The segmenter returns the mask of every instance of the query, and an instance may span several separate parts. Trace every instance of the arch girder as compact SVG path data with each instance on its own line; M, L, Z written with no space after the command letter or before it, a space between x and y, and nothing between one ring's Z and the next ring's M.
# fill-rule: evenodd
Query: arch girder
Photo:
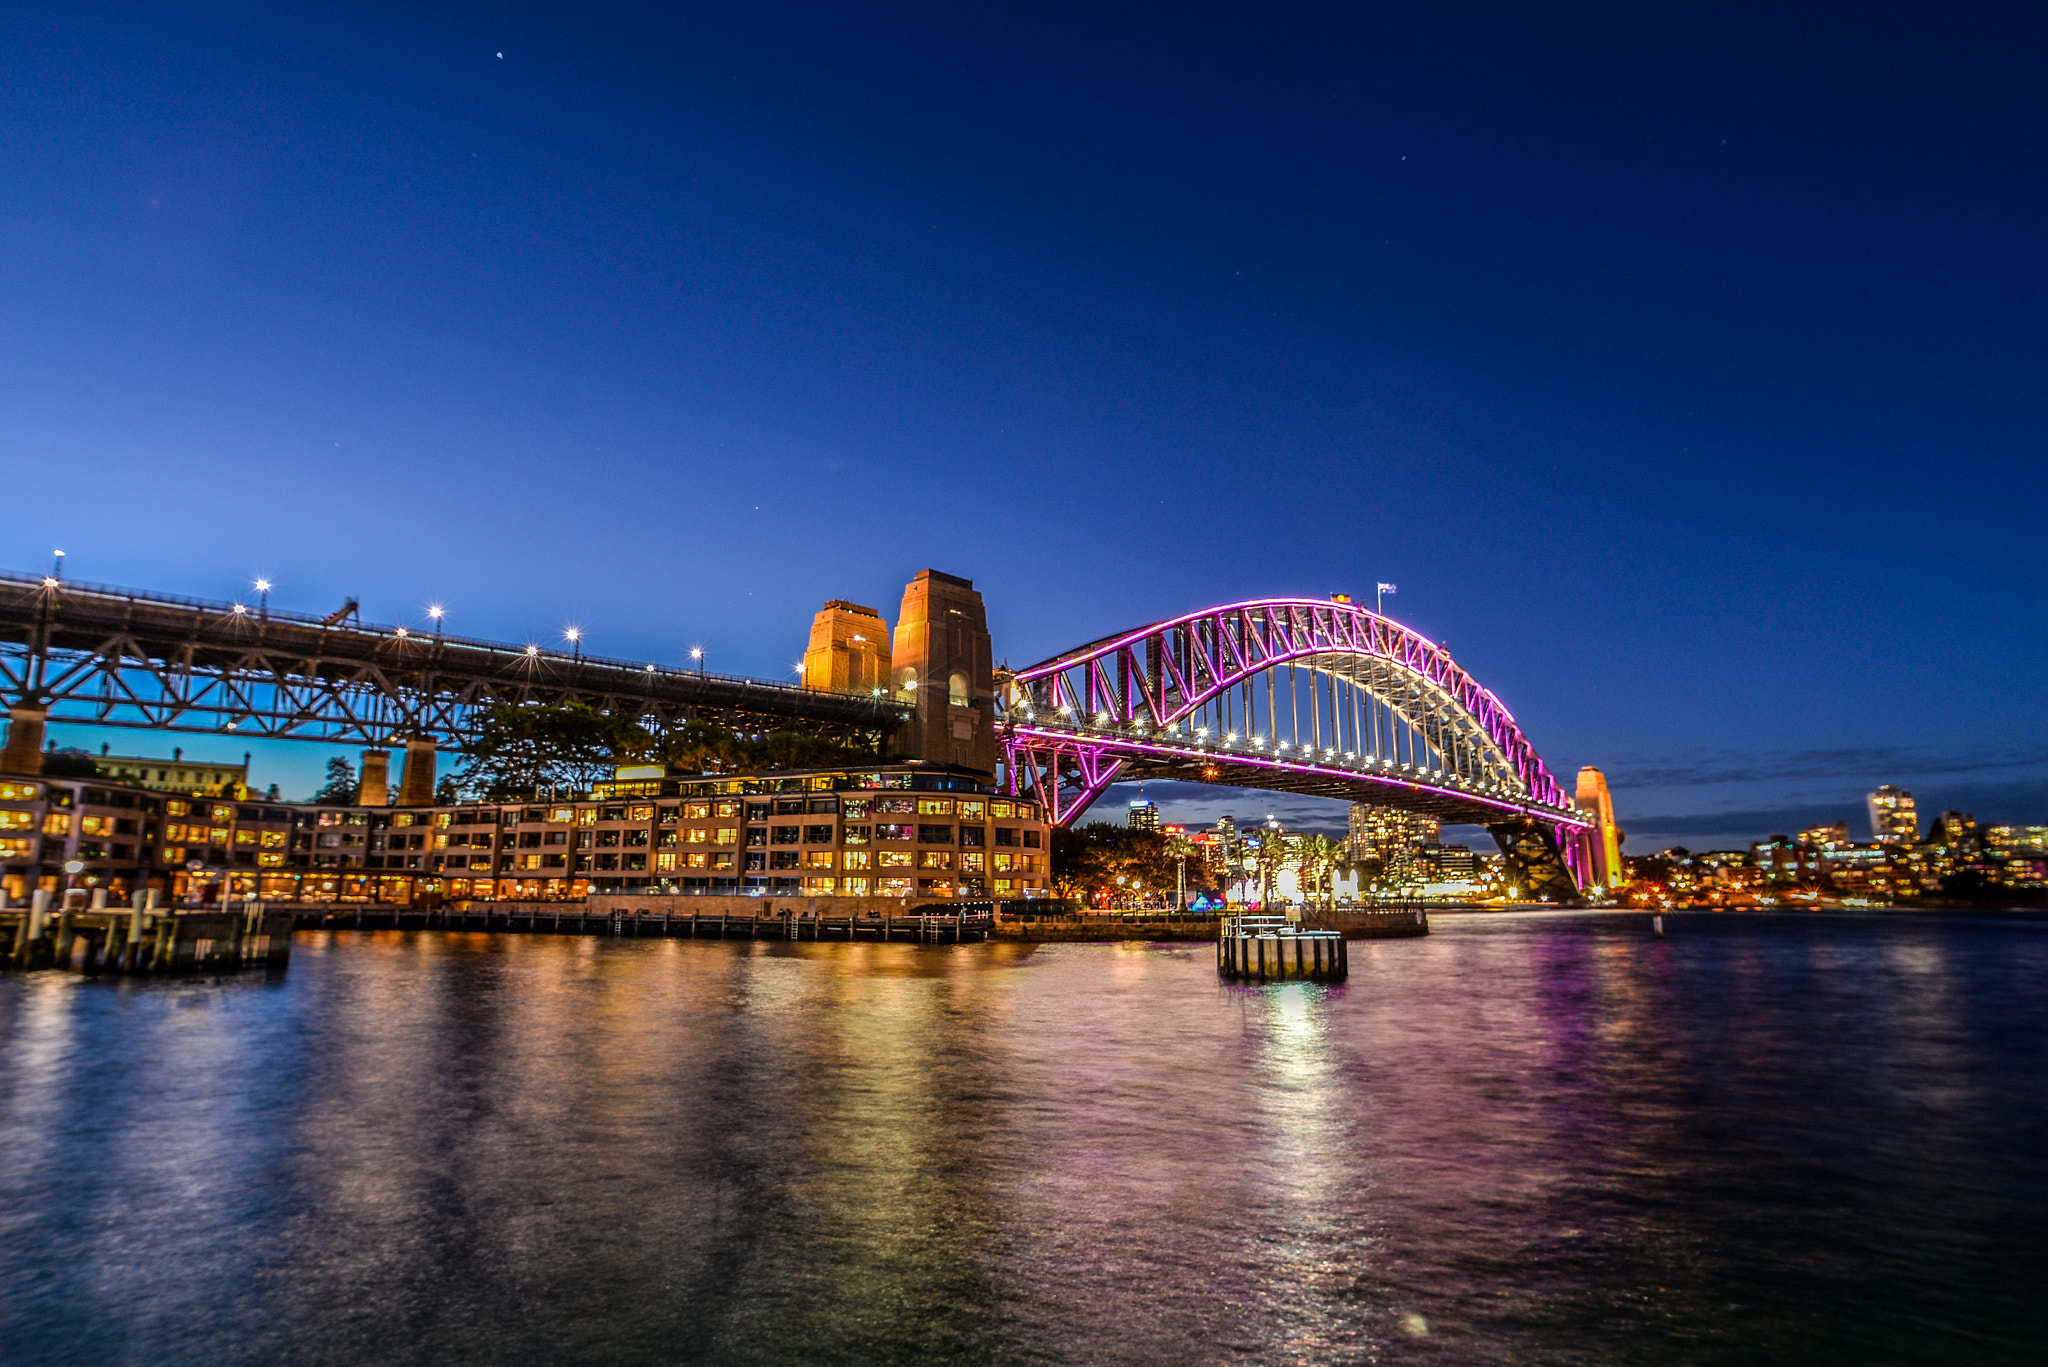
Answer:
M1359 688L1425 736L1425 743L1452 766L1481 767L1517 784L1537 801L1560 803L1565 796L1505 707L1433 641L1359 605L1279 599L1234 604L1156 623L1017 672L1010 697L1015 705L1132 723L1171 728L1221 694L1282 666L1304 665Z

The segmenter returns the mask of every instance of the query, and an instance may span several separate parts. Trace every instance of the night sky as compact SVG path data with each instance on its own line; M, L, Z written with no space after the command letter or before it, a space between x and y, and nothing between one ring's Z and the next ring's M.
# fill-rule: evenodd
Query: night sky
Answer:
M999 656L1021 666L1121 628L1226 600L1400 586L1389 613L1439 640L1508 703L1554 770L1607 769L1634 849L1737 843L1827 817L1861 822L1861 793L1888 780L1988 821L2048 822L2048 637L2041 538L2048 317L2048 11L2039 6L1799 6L999 7L854 7L10 6L0 21L0 565L41 572L61 545L74 579L233 598L267 574L278 606L323 612L356 594L368 620L417 624L438 600L459 633L552 644L574 622L593 653L676 662L701 643L713 669L787 678L825 598L895 609L905 580L927 565L972 578L987 598ZM65 728L59 743L239 756L240 741ZM259 755L257 779L303 797L330 751L278 743ZM1155 792L1183 820L1268 810L1258 794ZM1314 824L1335 808L1280 798L1272 810Z

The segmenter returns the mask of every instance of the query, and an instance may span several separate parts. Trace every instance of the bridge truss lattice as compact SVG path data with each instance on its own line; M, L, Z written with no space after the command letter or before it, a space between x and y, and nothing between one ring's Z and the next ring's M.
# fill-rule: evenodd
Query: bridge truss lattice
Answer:
M1574 807L1504 705L1434 642L1363 607L1336 601L1274 598L1206 609L1089 644L1013 674L999 687L999 725L1010 784L1039 798L1060 825L1073 821L1114 781L1169 779L1252 787L1370 802L1488 827L1533 888L1577 891L1588 819Z

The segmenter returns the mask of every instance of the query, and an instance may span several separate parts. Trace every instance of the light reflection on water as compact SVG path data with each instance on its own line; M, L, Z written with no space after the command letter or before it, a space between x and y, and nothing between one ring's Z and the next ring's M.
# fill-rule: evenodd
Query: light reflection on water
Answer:
M2020 920L1673 916L1661 942L1634 916L1444 918L1428 941L1356 943L1348 985L1241 988L1218 983L1208 947L793 945L341 931L300 936L289 974L129 985L42 973L0 981L0 1361L165 1364L432 1362L2024 1362L2039 1357L2048 1135L2048 925Z

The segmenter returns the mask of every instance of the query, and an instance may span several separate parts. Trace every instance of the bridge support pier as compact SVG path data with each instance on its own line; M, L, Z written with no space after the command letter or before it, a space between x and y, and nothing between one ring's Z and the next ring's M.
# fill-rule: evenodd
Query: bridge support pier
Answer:
M1487 827L1500 847L1511 874L1529 899L1550 899L1561 904L1577 904L1583 891L1573 865L1574 853L1566 843L1577 838L1577 832L1567 833L1533 820L1493 824Z
M437 749L435 741L429 737L410 736L405 739L399 790L396 805L400 807L425 807L433 805L437 771Z
M23 701L9 708L9 724L4 748L0 748L0 772L31 775L42 773L43 749L47 718L47 708Z
M356 805L370 807L381 807L389 804L389 771L390 751L382 749L371 749L363 751Z

